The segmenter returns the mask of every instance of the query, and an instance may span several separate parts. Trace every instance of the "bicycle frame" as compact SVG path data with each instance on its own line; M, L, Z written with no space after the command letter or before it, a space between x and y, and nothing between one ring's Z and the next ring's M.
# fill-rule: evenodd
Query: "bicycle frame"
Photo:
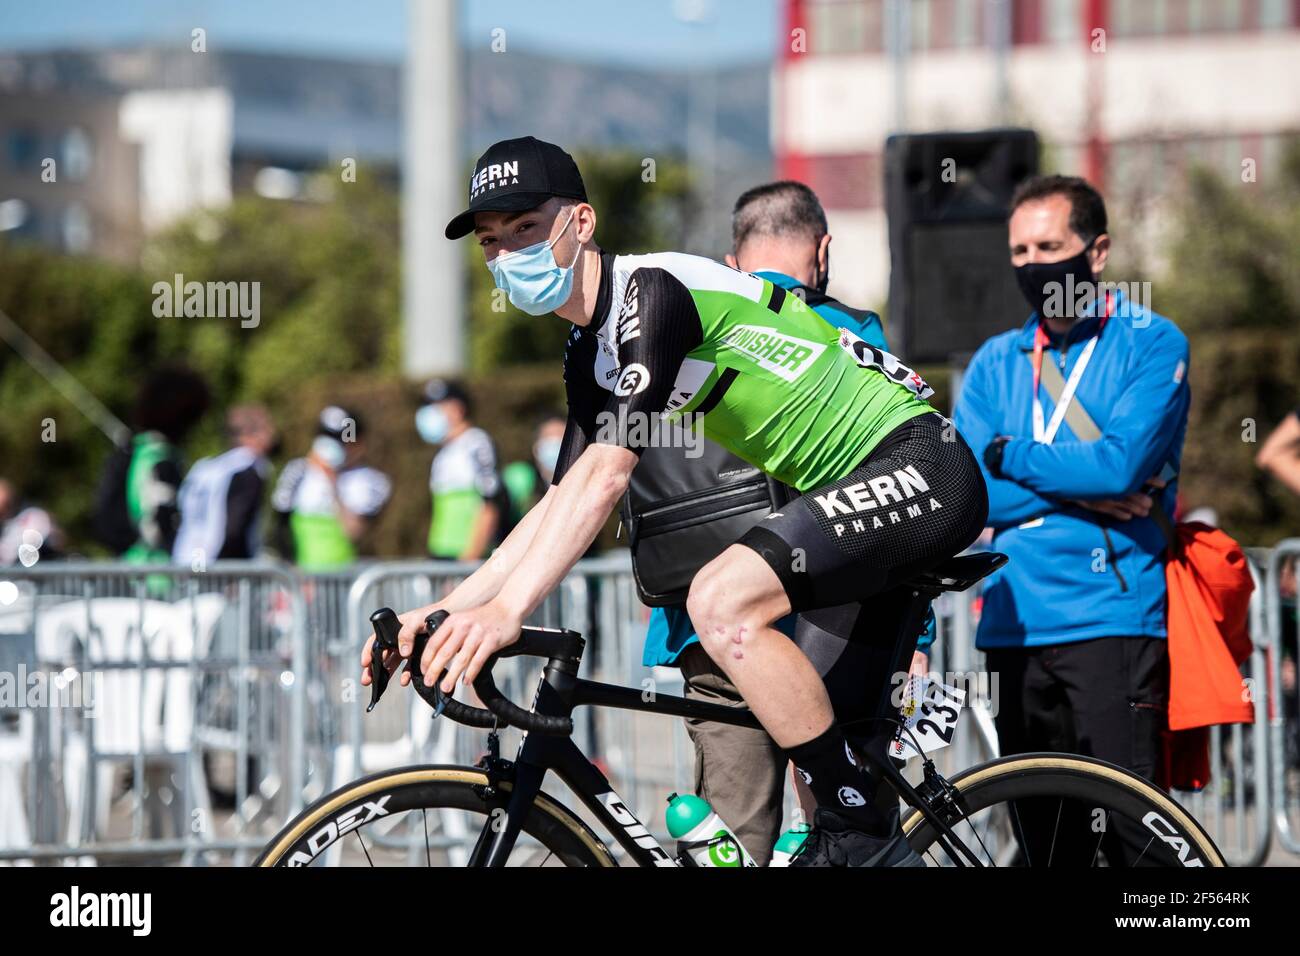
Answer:
M546 774L552 771L568 786L639 866L674 866L679 865L619 796L603 773L586 757L570 737L526 733L513 764L512 782L503 822L494 815L487 818L467 864L471 867L498 867L506 864L530 807L541 790ZM735 726L761 727L751 711L669 695L644 696L641 690L577 678L570 668L553 659L548 663L538 684L532 711L540 715L569 717L576 706L592 705L719 722ZM910 806L922 813L941 833L941 841L951 841L974 866L983 865L931 806L930 801L909 783L887 755L888 732L848 736L872 766L876 780L887 783ZM926 602L911 602L919 606L900 626L899 635L913 635L906 653L910 656ZM927 758L927 784L939 779ZM963 865L949 844L946 851L958 865ZM881 700L888 704L889 688L884 688ZM901 648L896 646L889 658L897 658Z
M612 787L605 775L586 757L570 737L526 734L517 753L504 825L490 818L485 824L468 862L470 867L504 866L517 838L526 815L543 784L546 773L552 771L570 788L639 866L678 866L673 854L665 850ZM669 695L656 695L646 700L641 690L574 678L548 665L539 683L533 710L540 714L568 716L574 707L588 704L715 721L737 726L760 727L751 711Z

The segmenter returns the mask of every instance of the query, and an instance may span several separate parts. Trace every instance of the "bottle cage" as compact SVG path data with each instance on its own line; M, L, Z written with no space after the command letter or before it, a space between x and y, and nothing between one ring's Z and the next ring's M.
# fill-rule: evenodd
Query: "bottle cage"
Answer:
M706 839L688 842L679 841L677 862L682 866L699 867L691 855L694 850L707 848L711 851L716 847L728 844L738 860L738 865L743 866L744 858L744 853L737 839L729 833Z

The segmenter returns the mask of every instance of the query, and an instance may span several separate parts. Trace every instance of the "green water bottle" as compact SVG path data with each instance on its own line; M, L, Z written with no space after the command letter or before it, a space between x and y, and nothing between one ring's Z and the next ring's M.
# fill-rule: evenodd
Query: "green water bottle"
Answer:
M757 866L727 826L706 801L696 796L673 793L668 796L667 823L668 832L680 844L699 844L688 851L695 864L702 867L728 867Z
M773 854L769 866L774 867L787 867L796 853L806 840L811 829L807 823L801 823L784 832L773 847Z

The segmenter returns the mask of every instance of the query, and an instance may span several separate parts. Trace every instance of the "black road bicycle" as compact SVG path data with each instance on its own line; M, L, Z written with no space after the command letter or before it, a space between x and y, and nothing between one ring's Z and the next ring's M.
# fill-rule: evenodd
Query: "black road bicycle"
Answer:
M416 765L368 775L321 798L288 823L266 846L255 866L304 866L330 859L365 865L406 864L423 828L425 864L442 866L453 860L445 820L460 820L460 830L477 837L466 861L472 867L548 865L618 866L610 846L579 816L541 789L552 770L637 866L675 866L690 862L659 843L572 739L574 709L585 704L758 727L750 711L658 694L646 699L640 690L578 678L585 640L570 630L524 627L518 641L489 659L473 686L487 710L460 702L423 683L418 667L426 636L421 636L405 666L412 674L412 686L440 715L489 731L487 754L474 766ZM951 558L892 592L900 614L894 640L875 648L882 690L872 719L843 725L847 736L880 786L889 788L903 802L901 824L913 848L935 866L1225 866L1221 854L1203 828L1170 796L1138 776L1104 761L1052 753L1023 754L994 760L945 779L923 755L921 782L912 785L886 751L900 722L896 700L891 703L891 675L907 672L926 605L943 591L964 591L1007 561L1003 554L983 553ZM521 655L546 658L531 710L522 709L501 695L491 671L497 658ZM372 709L390 681L379 650L396 648L399 625L394 611L384 608L370 616L377 638L371 665ZM497 732L508 725L526 731L514 761L500 757ZM442 610L429 616L427 631L431 634L447 616Z

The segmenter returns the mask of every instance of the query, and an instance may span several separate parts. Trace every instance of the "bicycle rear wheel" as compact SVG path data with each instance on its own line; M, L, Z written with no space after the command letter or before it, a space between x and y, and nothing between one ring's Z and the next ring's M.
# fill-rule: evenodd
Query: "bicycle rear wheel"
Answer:
M422 766L381 772L359 779L318 800L291 821L268 844L253 865L257 866L355 865L359 866L408 865L463 866L479 834L504 807L510 788L509 781L499 781L495 796L485 794L488 778L482 770L463 766ZM507 865L515 866L617 866L609 850L580 819L542 792L534 801Z
M1056 754L1028 754L1007 757L966 770L949 782L956 792L956 805L943 814L946 823L986 866L1176 866L1193 867L1227 866L1205 829L1169 796L1149 782L1121 768L1099 760ZM947 865L953 862L935 827L913 808L904 817L903 828L912 847L932 865Z

